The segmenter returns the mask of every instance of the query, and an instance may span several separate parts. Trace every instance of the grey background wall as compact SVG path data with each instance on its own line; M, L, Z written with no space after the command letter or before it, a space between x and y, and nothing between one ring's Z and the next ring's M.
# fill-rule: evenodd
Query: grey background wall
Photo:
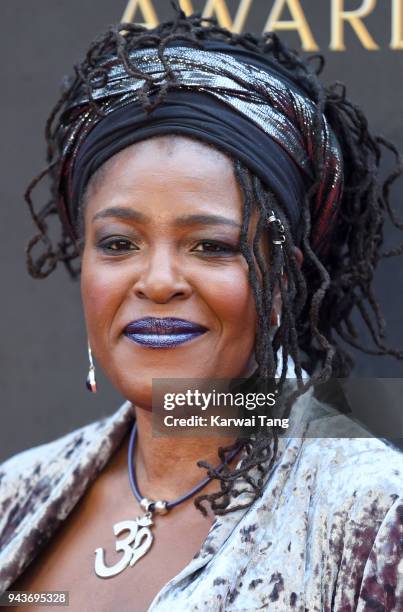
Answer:
M43 126L50 109L57 97L61 79L81 56L89 41L109 24L119 20L126 5L126 0L2 0L0 8L1 88L0 107L1 129L0 232L0 404L1 408L0 461L20 450L52 439L77 427L114 411L122 399L101 376L98 395L92 397L83 386L87 370L86 339L81 310L79 284L69 280L62 268L43 281L30 279L25 268L24 248L33 228L23 200L23 191L31 177L42 168L44 160ZM403 51L391 50L389 46L391 34L391 0L379 0L365 23L380 48L377 52L364 49L351 28L346 26L346 52L329 52L331 0L300 0L301 5L327 63L323 79L327 82L342 79L347 85L350 96L365 109L374 131L392 140L403 150ZM389 340L396 345L403 346L403 266L400 260L386 262L378 275L377 286L383 308L389 324ZM357 376L403 378L403 365L388 358L378 359L357 353ZM253 0L245 29L261 31L273 4L271 0ZM154 0L153 5L161 20L171 13L169 2ZM394 189L394 205L402 211L403 178ZM387 418L388 412L395 417L401 403L395 401L389 408L379 407L380 418ZM296 32L283 35L296 48L300 47L300 40ZM363 1L345 0L345 9L356 9ZM240 2L236 0L226 2L232 16ZM388 243L396 242L399 237L396 232L388 232ZM204 8L205 0L192 3L197 10Z

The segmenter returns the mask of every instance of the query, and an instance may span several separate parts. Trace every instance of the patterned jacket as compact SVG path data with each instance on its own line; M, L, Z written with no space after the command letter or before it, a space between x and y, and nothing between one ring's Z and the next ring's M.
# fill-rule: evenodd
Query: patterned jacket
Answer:
M264 494L246 510L239 510L217 518L199 552L179 574L167 583L154 599L149 609L153 612L267 610L271 612L306 611L340 612L367 611L401 612L403 608L403 454L376 438L344 437L346 417L334 415L307 394L294 403L292 422L305 423L305 435L281 439L277 461L264 489ZM127 401L115 414L70 433L53 442L19 453L0 466L0 593L10 587L69 514L120 444L133 420L133 408ZM332 429L339 437L324 437L322 426L332 420Z

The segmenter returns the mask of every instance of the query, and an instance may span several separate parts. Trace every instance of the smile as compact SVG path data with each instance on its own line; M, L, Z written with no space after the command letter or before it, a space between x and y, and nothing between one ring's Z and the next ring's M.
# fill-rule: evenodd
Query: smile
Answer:
M146 317L132 322L127 325L123 333L129 339L141 345L151 348L173 348L198 337L209 331L203 326L186 320L169 317L170 318L164 318Z

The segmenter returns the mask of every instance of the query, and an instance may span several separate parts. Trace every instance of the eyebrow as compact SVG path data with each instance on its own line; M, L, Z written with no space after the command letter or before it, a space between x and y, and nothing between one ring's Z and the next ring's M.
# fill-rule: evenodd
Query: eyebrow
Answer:
M181 227L191 225L230 225L239 228L241 227L239 223L233 220L220 215L193 214L195 215L186 215L175 219L175 225Z
M93 222L99 219L112 218L116 218L123 219L131 221L136 221L142 223L146 223L150 220L144 214L130 208L115 206L117 207L109 207L95 214L92 219Z
M183 227L193 225L230 225L240 230L241 226L237 221L220 215L210 214L191 214L175 218L174 224L179 227ZM131 208L123 207L109 207L95 214L92 220L93 222L99 219L112 218L116 218L145 224L150 223L150 218L142 213Z

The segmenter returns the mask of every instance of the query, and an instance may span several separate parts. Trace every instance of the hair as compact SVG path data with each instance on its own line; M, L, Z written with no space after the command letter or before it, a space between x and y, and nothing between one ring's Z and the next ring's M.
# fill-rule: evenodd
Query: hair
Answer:
M283 67L313 102L315 107L314 179L302 205L302 240L295 244L286 215L267 186L239 161L233 160L235 174L243 195L244 205L240 244L241 251L248 264L250 282L254 293L259 324L255 352L259 375L272 378L276 371L278 349L283 349L283 359L280 387L286 377L288 356L293 357L299 388L292 400L315 383L334 377L348 376L355 364L344 343L371 355L391 355L402 360L403 351L387 346L385 339L385 324L373 287L374 272L381 258L402 254L403 246L382 254L384 224L387 219L398 229L403 228L391 206L389 197L391 185L403 172L402 158L391 142L370 133L364 113L347 98L345 86L338 82L328 87L321 86L318 77L324 66L323 57L315 56L305 60L284 45L274 32L256 36L249 33L238 35L218 26L214 19L204 19L198 14L188 17L177 7L175 17L152 29L127 23L114 26L90 44L84 60L75 67L75 80L66 82L61 96L51 113L46 124L46 138L48 149L48 167L29 184L25 196L33 219L39 231L27 247L28 269L32 276L43 278L53 270L60 260L74 278L80 273L72 263L80 253L63 225L56 247L52 245L48 223L49 218L57 213L54 175L60 161L58 156L57 129L63 109L74 99L77 83L85 86L93 109L100 112L92 95L95 88L108 77L100 63L107 58L117 57L129 74L146 79L139 97L145 108L150 108L149 77L143 74L131 63L129 54L131 50L154 45L165 68L167 83L161 86L153 104L161 103L174 76L164 57L165 47L176 40L202 47L205 41L216 40L269 56ZM338 138L345 167L344 188L329 250L324 259L313 250L310 239L311 219L311 203L320 186L322 167L320 151L321 119L323 112ZM207 501L218 515L244 506L228 503L241 492L236 486L240 478L249 485L255 497L262 494L264 482L276 459L278 439L276 430L258 432L256 437L236 441L245 449L245 457L238 469L226 468L218 472L210 465L202 461L197 464L205 467L211 477L220 480L221 490L217 493L199 496L194 503L204 513L203 502ZM263 258L259 246L263 231L273 236L274 229L266 223L269 212L273 210L284 226L285 241L282 247L273 247L269 263ZM51 200L36 213L31 196L34 187L45 175L50 177L53 192ZM281 323L273 336L270 321L276 287L280 290L282 305ZM353 313L359 314L369 334L373 346L361 344ZM380 165L386 151L394 157L394 170L382 181L380 177ZM253 243L248 240L248 230L253 210L258 212L258 221ZM46 251L35 258L32 250L41 241ZM303 264L300 268L296 255L296 246L303 252ZM312 375L307 383L302 383L303 367ZM228 449L219 448L219 456L223 460ZM255 467L259 477L251 476Z

